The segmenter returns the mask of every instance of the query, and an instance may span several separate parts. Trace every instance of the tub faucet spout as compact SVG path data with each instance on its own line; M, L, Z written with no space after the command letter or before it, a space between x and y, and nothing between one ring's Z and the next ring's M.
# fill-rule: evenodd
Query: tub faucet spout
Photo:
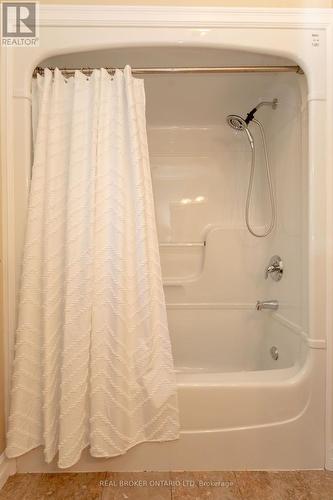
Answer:
M266 301L257 301L256 306L256 310L259 311L264 310L262 309L276 310L279 308L279 304L277 300L268 300Z

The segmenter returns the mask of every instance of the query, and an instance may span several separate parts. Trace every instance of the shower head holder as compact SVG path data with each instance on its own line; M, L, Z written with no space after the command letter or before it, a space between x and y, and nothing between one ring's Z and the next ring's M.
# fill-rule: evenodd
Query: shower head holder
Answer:
M273 110L275 110L277 106L278 102L278 100L279 99L275 98L271 101L262 101L253 108L247 115L246 120L245 118L245 123L248 125L254 118L255 113L257 112L260 107L264 105L268 105L272 107Z

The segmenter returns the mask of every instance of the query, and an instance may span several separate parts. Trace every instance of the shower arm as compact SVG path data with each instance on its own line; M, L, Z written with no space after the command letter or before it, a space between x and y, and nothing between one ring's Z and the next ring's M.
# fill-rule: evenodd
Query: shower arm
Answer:
M262 101L255 106L247 115L246 120L245 118L245 123L248 125L254 118L255 113L257 112L259 108L265 105L271 106L273 108L271 109L276 109L278 101L278 100L279 99L275 98L271 101Z

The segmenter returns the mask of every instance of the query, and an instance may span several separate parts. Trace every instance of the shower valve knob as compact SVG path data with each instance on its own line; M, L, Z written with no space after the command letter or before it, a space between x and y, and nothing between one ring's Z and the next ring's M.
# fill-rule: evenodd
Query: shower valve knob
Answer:
M283 275L283 263L282 259L278 255L274 255L270 260L268 265L265 270L265 279L268 279L268 276L272 276L270 277L275 281L279 281L282 279Z

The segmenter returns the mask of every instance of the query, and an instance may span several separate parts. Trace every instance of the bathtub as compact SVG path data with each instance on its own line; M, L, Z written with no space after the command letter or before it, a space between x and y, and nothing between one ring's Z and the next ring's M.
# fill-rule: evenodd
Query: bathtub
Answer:
M307 376L311 364L306 336L283 320L280 314L267 312L263 314L256 311L254 305L234 305L232 309L228 304L202 305L184 305L168 306L169 325L173 347L179 394L181 425L184 432L215 432L280 424L296 418L306 409L309 400L310 392ZM273 359L271 352L272 346L278 354L278 359Z
M86 449L79 462L67 471L71 472L105 471L180 470L270 470L315 469L324 459L322 439L306 439L307 434L311 437L324 435L318 424L322 424L324 386L320 387L320 379L323 375L324 351L304 347L304 362L287 368L232 372L177 372L177 379L181 425L180 438L176 441L160 443L145 443L135 447L122 456L109 459L92 458ZM42 448L38 448L17 459L17 472L60 472L55 462L45 465Z
M164 470L237 470L251 469L270 470L309 469L318 468L318 460L323 460L323 442L319 439L304 439L308 432L322 435L322 429L318 425L322 420L324 387L320 386L324 365L324 350L309 345L309 340L275 313L268 313L266 317L254 311L254 304L242 309L218 305L213 308L207 305L195 309L182 306L168 306L171 338L177 335L174 325L182 325L182 336L178 334L178 343L174 344L181 429L179 440L165 443L145 443L135 447L122 456L109 459L92 458L86 449L79 462L68 470L75 472L108 470L117 471ZM42 449L38 448L17 459L18 472L58 472L56 460L50 464L44 464ZM207 355L200 333L205 322L211 327L205 329L205 338L208 343L214 342L214 357ZM277 360L272 359L269 349L273 341L280 355ZM251 324L250 317L254 318L252 328L237 331L238 324ZM259 327L267 325L267 320L275 325L275 329L260 332ZM228 345L220 338L224 331L234 340ZM185 326L189 314L196 328L187 330ZM229 331L221 327L222 318L228 323ZM192 343L187 342L191 330ZM187 356L192 360L190 367ZM180 342L185 343L180 350Z

